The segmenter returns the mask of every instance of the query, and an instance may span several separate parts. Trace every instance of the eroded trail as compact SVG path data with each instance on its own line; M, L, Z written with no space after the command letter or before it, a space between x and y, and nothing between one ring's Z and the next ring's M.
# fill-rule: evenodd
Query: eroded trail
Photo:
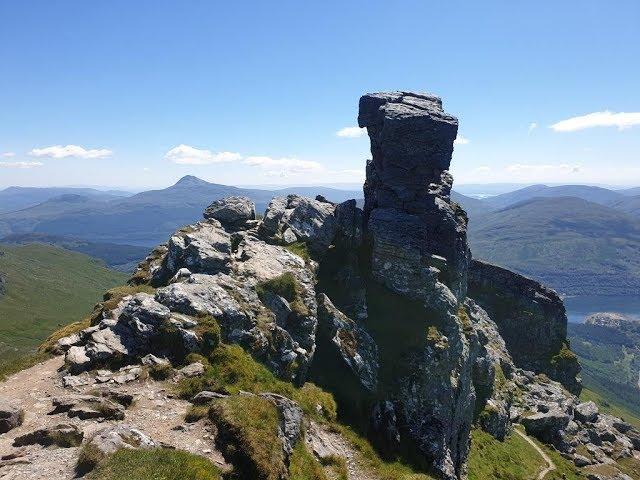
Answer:
M548 455L530 438L524 433L518 429L514 428L515 433L517 434L533 447L538 453L545 461L547 465L538 475L537 479L540 480L544 479L547 474L555 470L556 466Z
M14 447L13 442L16 437L35 430L63 423L76 425L83 433L85 440L99 429L119 423L129 423L151 435L158 444L179 448L207 458L223 469L227 467L222 454L215 448L214 437L205 422L185 423L184 417L191 403L174 397L171 383L137 379L121 384L110 382L99 386L91 380L88 384L64 388L57 370L63 365L63 357L57 357L15 374L0 384L0 396L25 410L24 424L0 436L0 480L69 480L77 477L75 470L80 447L67 448L45 447L36 444L23 447ZM133 404L126 409L124 421L113 420L69 418L65 413L52 414L52 400L57 397L88 394L97 387L106 387L115 392L131 394L134 399Z

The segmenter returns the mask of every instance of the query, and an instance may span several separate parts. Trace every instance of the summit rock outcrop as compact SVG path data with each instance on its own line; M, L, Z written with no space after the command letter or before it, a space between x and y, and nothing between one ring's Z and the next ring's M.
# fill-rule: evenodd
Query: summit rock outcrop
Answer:
M352 200L337 204L319 196L314 199L293 195L273 198L260 220L251 201L239 196L214 201L203 214L204 218L175 232L167 242L154 249L119 295L109 293L92 315L90 325L58 340L54 350L65 355L56 391L76 390L76 395L55 397L51 403L76 421L131 421L137 404L116 389L134 390L131 382L145 382L144 373L188 386L185 399L197 406L193 415L205 407L223 466L258 479L259 462L244 442L245 431L233 420L240 409L257 408L272 420L275 479L287 480L289 462L308 427L306 443L318 445L320 427L313 418L336 413L308 381L332 393L337 401L339 418L370 438L382 456L401 460L445 480L465 480L473 424L504 441L515 422L580 466L610 463L611 456L629 457L640 447L640 434L624 422L578 400L580 367L566 340L566 313L559 295L540 284L502 268L473 260L467 241L467 215L451 198L452 178L449 171L459 121L444 111L440 98L417 92L366 93L360 100L358 122L369 134L372 159L367 161L364 210ZM111 429L85 436L85 445L114 435ZM245 390L263 382L277 390ZM108 384L109 391L101 394L93 384ZM314 392L313 401L301 395L302 390Z
M419 451L432 460L435 469L450 479L463 475L469 444L468 439L473 417L475 398L472 377L479 342L471 327L466 332L460 312L464 311L470 253L466 236L467 218L462 208L450 200L452 178L448 171L458 127L458 119L444 112L441 100L433 95L399 92L368 94L360 99L358 121L360 127L366 127L370 139L372 159L367 162L365 186L364 229L370 252L371 277L397 295L418 301L423 307L421 323L425 342L402 353L408 366L406 375L396 381L389 398L397 407L397 414L401 419L400 436L416 445ZM398 318L399 322L410 320Z

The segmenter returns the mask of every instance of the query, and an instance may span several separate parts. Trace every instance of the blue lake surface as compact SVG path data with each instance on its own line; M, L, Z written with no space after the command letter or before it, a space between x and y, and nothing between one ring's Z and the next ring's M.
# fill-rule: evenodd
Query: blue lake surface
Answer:
M583 323L586 317L592 313L601 312L616 312L640 320L640 295L636 296L586 296L568 297L564 299L569 322L578 323Z

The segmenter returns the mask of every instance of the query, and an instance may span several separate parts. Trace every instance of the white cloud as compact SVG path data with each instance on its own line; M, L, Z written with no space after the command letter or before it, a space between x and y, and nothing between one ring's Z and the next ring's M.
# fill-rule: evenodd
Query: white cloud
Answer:
M13 152L5 152L1 154L0 153L0 157L5 158L10 158L15 156L16 154Z
M629 112L631 113L619 112L604 111L600 112L594 112L586 115L574 117L558 122L550 126L555 132L571 132L596 127L616 127L620 130L629 128L635 125L640 125L640 112Z
M74 157L86 159L92 159L103 158L111 156L113 152L107 149L86 149L83 147L75 145L68 145L64 146L60 145L56 145L43 148L37 148L30 151L29 154L36 157L50 157L58 159L69 157Z
M473 173L480 174L486 174L490 172L491 172L492 169L488 166L480 166L475 169L474 169Z
M528 134L530 135L538 126L539 125L535 122L531 122L528 128Z
M522 174L534 177L539 175L554 174L568 174L580 172L580 165L558 164L514 164L506 167L507 172L519 175Z
M43 166L44 164L41 162L0 162L0 167L5 168L13 168L26 169Z
M294 158L280 158L276 159L266 156L252 156L245 159L244 163L250 166L258 167L266 171L266 176L278 176L282 177L292 175L296 175L314 172L324 171L324 167L319 163L314 161L302 160Z
M361 128L357 127L346 127L339 130L336 134L338 137L349 138L358 138L366 135L366 128Z
M201 165L232 162L241 160L242 156L238 153L230 152L214 152L204 149L200 149L182 144L168 151L165 155L165 159L178 164Z
M469 143L470 141L469 139L465 137L461 134L458 134L455 140L454 139L454 144L464 145Z

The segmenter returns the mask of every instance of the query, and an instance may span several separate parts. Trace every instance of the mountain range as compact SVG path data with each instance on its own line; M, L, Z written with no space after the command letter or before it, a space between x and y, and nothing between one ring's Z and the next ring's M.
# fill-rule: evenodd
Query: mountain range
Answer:
M640 288L640 189L614 190L594 186L574 185L557 186L534 185L480 199L453 192L452 198L464 207L470 217L469 236L475 257L504 266L546 282L564 294L635 294ZM310 197L322 195L335 203L352 198L362 201L362 192L319 186L306 186L275 189L242 188L210 183L193 176L186 176L168 188L141 192L134 195L119 191L103 191L85 188L31 188L11 187L0 192L0 236L12 243L27 243L35 241L57 245L103 259L109 266L132 267L134 255L144 256L143 251L166 240L175 229L199 218L203 209L214 200L231 195L247 196L254 202L259 213L263 212L272 198L293 193Z

